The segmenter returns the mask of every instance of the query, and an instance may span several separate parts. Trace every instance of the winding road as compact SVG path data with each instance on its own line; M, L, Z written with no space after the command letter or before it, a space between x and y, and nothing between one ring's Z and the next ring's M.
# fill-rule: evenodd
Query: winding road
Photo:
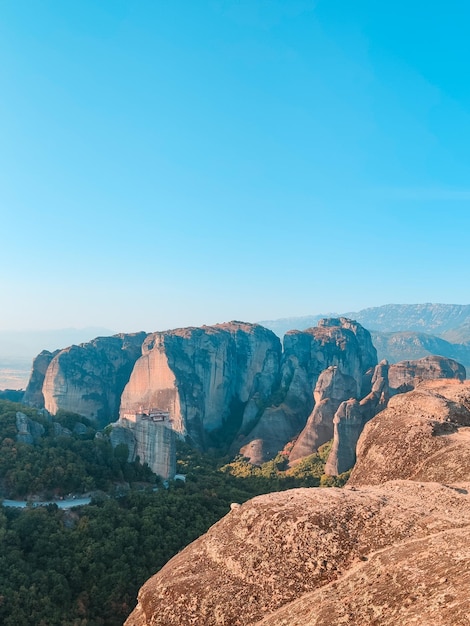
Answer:
M29 504L33 507L44 506L51 504L55 504L61 509L69 509L78 506L82 506L87 505L91 503L91 497L84 497L82 498L77 498L60 500L44 501L21 501L4 499L2 502L3 506L13 507L20 508L26 508Z

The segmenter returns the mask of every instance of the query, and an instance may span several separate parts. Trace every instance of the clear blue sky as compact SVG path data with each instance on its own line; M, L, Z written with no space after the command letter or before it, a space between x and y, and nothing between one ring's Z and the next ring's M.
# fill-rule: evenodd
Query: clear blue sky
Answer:
M0 329L38 329L100 325L119 331L153 330L237 319L250 321L323 312L353 310L383 304L424 302L469 303L470 231L470 5L468 0L429 1L313 0L0 0L0 282L1 288Z

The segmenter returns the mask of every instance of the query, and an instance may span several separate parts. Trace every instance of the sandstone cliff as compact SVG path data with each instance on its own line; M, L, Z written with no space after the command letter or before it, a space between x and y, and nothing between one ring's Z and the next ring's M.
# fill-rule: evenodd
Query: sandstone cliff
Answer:
M370 421L359 442L357 469L345 489L299 489L258 497L236 508L201 537L176 556L140 589L137 607L126 622L126 626L249 626L329 626L333 624L388 626L420 624L426 626L464 626L470 622L470 462L470 383L451 381L426 381L413 392L393 397L388 408ZM445 479L445 485L434 482L435 478ZM416 480L402 480L402 476L411 476ZM366 485L368 478L378 484ZM379 484L390 477L398 479Z
M33 361L31 375L22 400L24 404L40 408L43 408L45 403L43 392L44 379L48 368L52 360L60 351L58 350L51 352L44 349Z
M271 458L304 428L315 404L314 391L321 373L331 367L336 367L334 379L344 383L335 385L339 389L342 385L352 389L354 397L360 397L363 392L363 377L366 371L377 363L376 353L369 332L353 321L345 318L320 320L317 327L302 331L291 331L284 336L284 349L280 374L280 384L274 397L262 413L256 425L240 442L240 452L254 464L259 464ZM324 437L328 430L332 431L332 426L327 424L327 418L322 419L318 413L309 420L306 433L300 436L304 443L319 439L312 429L312 422L323 422L324 431L320 438ZM300 452L300 443L296 454L303 453L306 448L305 444Z
M128 447L128 461L133 462L138 458L142 464L146 462L154 473L165 479L174 477L176 470L176 438L175 431L167 424L150 420L143 420L131 421L121 418L113 426L110 436L113 447L123 444Z
M289 456L289 460L291 463L316 451L318 447L332 439L334 432L333 420L336 412L343 401L356 397L357 393L357 382L354 378L341 373L337 366L331 366L320 374L313 394L315 403L314 408L307 421L306 425L299 436Z
M397 481L378 487L365 487L359 490L340 489L299 489L258 497L235 509L213 527L207 533L176 556L140 589L138 605L126 622L126 626L251 626L260 622L274 626L326 624L380 625L414 623L406 619L425 607L424 618L431 616L437 621L419 621L420 624L466 624L463 620L470 609L468 592L470 579L468 539L470 535L470 498L466 491L430 484ZM445 543L455 538L462 552L453 553ZM330 601L327 613L319 599ZM352 577L360 583L356 592L351 583ZM430 606L426 606L429 595L436 599Z
M413 361L405 361L389 366L386 361L382 361L374 370L371 392L359 402L347 401L340 405L333 419L334 427L333 446L325 468L326 473L332 475L338 475L352 468L356 458L356 444L365 425L371 418L387 406L390 395L405 392L414 388L424 380L453 379L460 381L465 380L465 368L451 359L437 356L433 356Z
M258 325L235 322L200 328L188 328L150 334L143 345L141 358L137 361L122 396L121 411L136 409L140 406L149 407L158 407L169 412L173 423L173 428L200 447L223 444L231 441L241 428L249 428L271 396L278 382L281 347L279 339L270 331Z
M463 381L466 377L466 370L462 365L452 359L447 358L440 356L433 355L414 361L407 360L391 365L389 369L389 385L392 393L409 391L424 380L454 378Z
M414 391L393 397L386 408L367 424L358 442L357 449L358 459L349 481L350 485L377 484L399 477L415 480L437 481L447 483L470 479L470 381L444 380L422 382Z
M56 414L59 409L70 410L93 420L100 426L104 426L118 417L118 409L123 388L127 382L136 359L140 356L142 343L146 333L122 334L109 337L99 337L89 342L61 350L53 357L46 371L42 388L45 408L52 414Z

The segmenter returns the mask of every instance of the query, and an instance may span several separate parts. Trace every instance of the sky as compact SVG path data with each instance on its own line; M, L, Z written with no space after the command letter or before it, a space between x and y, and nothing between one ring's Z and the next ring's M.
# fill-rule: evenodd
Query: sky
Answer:
M0 0L0 331L100 326L119 332L147 331L236 320L254 321L321 313L350 311L390 303L469 303L470 233L470 4L467 0L430 1L323 0Z

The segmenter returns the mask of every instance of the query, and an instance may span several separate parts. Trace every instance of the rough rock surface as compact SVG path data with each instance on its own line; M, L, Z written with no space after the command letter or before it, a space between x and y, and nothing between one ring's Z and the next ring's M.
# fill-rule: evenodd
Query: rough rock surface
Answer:
M314 392L315 406L295 444L289 456L289 460L291 463L316 451L318 447L332 439L334 430L333 421L336 412L342 402L355 397L357 393L357 382L354 378L341 373L337 366L331 366L320 374Z
M455 378L459 380L465 380L466 376L465 368L459 363L449 358L435 355L412 361L407 360L391 365L388 372L390 391L393 393L400 393L408 391L415 388L421 381L428 380Z
M465 370L458 362L442 357L434 356L412 361L405 361L389 366L386 361L382 361L375 369L371 382L372 386L371 392L357 404L352 403L341 405L334 419L334 439L332 449L325 470L328 474L337 475L352 468L355 462L356 456L355 452L358 439L366 423L376 414L386 407L391 394L403 393L412 389L418 385L424 380L451 378L461 382L465 377Z
M138 456L141 463L147 463L152 471L163 478L172 478L176 471L176 432L162 422L155 422L151 420L141 420L134 422L122 418L113 425L110 437L113 447L123 444L128 445L128 461L133 462Z
M99 426L104 426L118 417L118 411L121 394L135 362L141 353L141 346L146 334L137 332L136 334L121 334L110 337L100 337L78 346L72 346L58 352L51 361L47 369L42 390L45 408L52 414L56 414L59 409L69 410L96 421Z
M329 475L335 476L347 471L353 467L356 459L356 444L364 427L364 418L360 404L355 398L342 403L339 407L334 418L334 430L333 445L328 458L325 468L325 473Z
M59 350L52 352L44 350L33 360L31 375L22 400L24 404L40 408L44 407L43 386L46 372L52 360L59 352Z
M373 370L370 382L371 392L358 402L354 398L342 403L335 414L333 420L334 429L333 434L333 444L325 468L325 473L331 475L338 475L352 468L356 460L356 446L357 442L366 422L372 418L375 414L385 408L389 399L388 371L389 367L387 361L381 361ZM366 374L363 386L364 388L369 386L367 382L370 374L370 369Z
M232 511L205 534L168 562L163 569L146 583L139 592L138 605L126 622L126 626L246 626L261 623L276 626L332 624L371 624L384 626L391 624L464 625L470 616L469 577L470 484L452 488L433 483L394 481L381 486L353 489L299 489L257 497ZM425 620L419 619L421 609Z
M230 323L160 332L149 335L143 345L141 358L137 361L129 381L122 395L121 411L136 410L139 406L160 408L169 412L176 431L186 436L200 447L205 447L223 440L230 440L241 428L249 429L270 397L278 381L281 347L279 339L270 331L258 325L235 322Z
M262 413L256 425L240 444L240 452L255 464L259 464L273 457L283 446L303 429L314 407L314 390L321 373L332 366L337 368L338 373L355 380L356 387L353 395L359 397L364 393L362 383L365 372L377 363L376 352L368 332L357 323L346 318L320 320L317 327L302 331L291 331L284 336L284 352L281 366L280 383L274 400Z
M16 438L18 442L30 444L32 445L38 443L44 434L45 430L43 425L27 416L23 413L18 411L16 414L16 422L17 434Z
M369 555L367 561L351 569L344 577L294 601L260 622L255 626L330 626L339 624L361 626L465 626L470 623L470 606L468 593L470 588L470 531L468 527L464 529L442 531L425 538L413 539Z
M357 445L357 460L348 484L352 485L377 484L400 477L413 480L437 481L447 483L470 479L470 381L463 382L455 380L424 381L414 391L393 397L386 408L365 426Z

